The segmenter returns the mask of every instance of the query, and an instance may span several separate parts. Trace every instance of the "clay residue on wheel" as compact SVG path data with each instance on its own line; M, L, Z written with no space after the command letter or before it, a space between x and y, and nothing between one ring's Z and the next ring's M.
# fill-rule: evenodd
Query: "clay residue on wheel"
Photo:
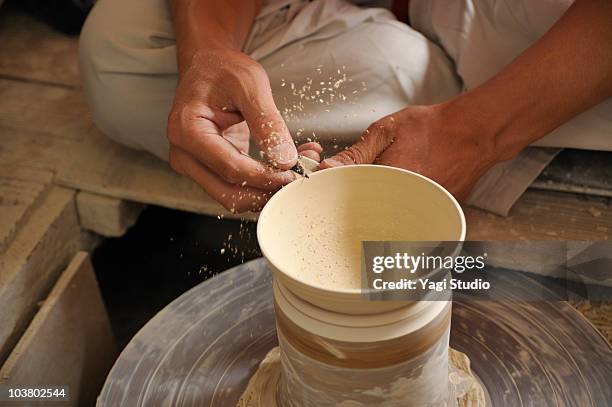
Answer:
M279 347L274 347L266 356L255 373L251 378L236 407L277 407L276 392L281 376L281 368ZM479 382L471 371L469 358L463 353L451 348L449 354L450 367L449 379L456 397L458 407L486 407L486 398L484 390Z

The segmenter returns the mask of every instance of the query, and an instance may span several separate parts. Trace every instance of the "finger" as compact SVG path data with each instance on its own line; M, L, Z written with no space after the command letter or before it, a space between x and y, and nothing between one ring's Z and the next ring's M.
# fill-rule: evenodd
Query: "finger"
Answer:
M281 169L289 169L297 163L298 153L288 129L273 99L267 75L263 69L251 78L246 78L242 86L244 94L238 106L249 127L251 136L258 145L268 161L274 166Z
M168 136L171 137L176 133L180 133L185 123L195 120L202 119L206 119L214 124L218 128L225 130L244 121L244 119L240 113L233 108L230 110L226 107L213 107L200 103L190 103L174 108L169 115L168 120Z
M226 182L243 186L249 186L265 190L275 190L295 179L295 175L290 171L279 171L269 167L245 154L229 141L220 136L220 130L214 123L203 118L199 118L189 122L183 127L184 131L178 136L171 140L173 144L183 151L187 151L208 168L213 171Z
M307 157L318 162L322 161L321 160L320 155L317 151L311 150L304 150L300 152L300 155Z
M345 165L373 163L378 155L380 155L393 141L393 121L386 118L373 124L365 131L357 142L350 147L321 162L321 169Z
M297 147L297 151L300 153L303 151L310 150L314 151L320 154L323 150L322 146L319 143L315 142L308 142L303 144L302 144Z
M323 150L322 146L317 142L309 142L302 144L297 147L298 153L303 156L305 156L319 162L321 161L320 154Z
M225 207L229 211L236 213L261 210L267 201L271 197L272 192L227 183L206 167L190 155L180 149L173 147L170 153L170 163L175 170L189 177L198 184L214 199Z
M250 136L248 127L245 121L243 121L230 127L223 132L223 137L235 146L236 146L241 153L245 154L249 154L249 140Z

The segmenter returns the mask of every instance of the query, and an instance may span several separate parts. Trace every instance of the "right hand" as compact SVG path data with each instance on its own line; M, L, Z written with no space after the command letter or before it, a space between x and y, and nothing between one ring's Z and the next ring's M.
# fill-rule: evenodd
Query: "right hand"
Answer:
M295 179L296 175L288 169L296 164L298 153L287 127L274 102L268 77L264 69L255 61L243 53L229 49L216 49L198 52L182 70L168 121L167 135L170 143L169 161L173 169L197 182L204 190L227 209L233 212L241 212L260 209L274 191ZM250 137L255 141L270 165L253 159L248 154ZM315 142L299 147L300 153L316 159L322 148Z
M495 134L485 127L478 125L479 121L474 119L470 112L453 106L452 101L443 104L424 106L410 106L383 118L374 123L367 129L356 143L321 162L320 169L324 169L346 165L363 164L372 163L406 169L423 175L439 183L459 200L467 198L477 181L496 163L513 156L504 156L495 150ZM505 154L518 154L520 149L506 149Z

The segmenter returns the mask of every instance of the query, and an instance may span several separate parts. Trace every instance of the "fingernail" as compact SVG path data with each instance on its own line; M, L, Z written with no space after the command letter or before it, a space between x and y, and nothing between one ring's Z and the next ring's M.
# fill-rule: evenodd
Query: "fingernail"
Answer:
M323 160L322 163L327 166L332 167L342 166L343 164L339 161L332 158L330 158Z
M292 143L283 143L278 145L272 146L267 151L268 158L272 161L282 165L294 163L298 157L297 151L295 147Z

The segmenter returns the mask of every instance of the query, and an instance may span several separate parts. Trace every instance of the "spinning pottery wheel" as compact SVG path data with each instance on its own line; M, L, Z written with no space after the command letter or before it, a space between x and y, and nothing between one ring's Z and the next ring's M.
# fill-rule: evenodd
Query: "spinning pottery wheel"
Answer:
M197 286L170 304L150 321L132 340L124 350L111 371L98 400L99 406L235 406L250 378L268 351L277 345L272 296L272 277L263 259L258 259L227 271ZM612 351L609 345L584 317L564 302L521 303L520 302L454 302L451 333L451 346L469 356L474 373L482 382L493 406L607 406L612 398Z

